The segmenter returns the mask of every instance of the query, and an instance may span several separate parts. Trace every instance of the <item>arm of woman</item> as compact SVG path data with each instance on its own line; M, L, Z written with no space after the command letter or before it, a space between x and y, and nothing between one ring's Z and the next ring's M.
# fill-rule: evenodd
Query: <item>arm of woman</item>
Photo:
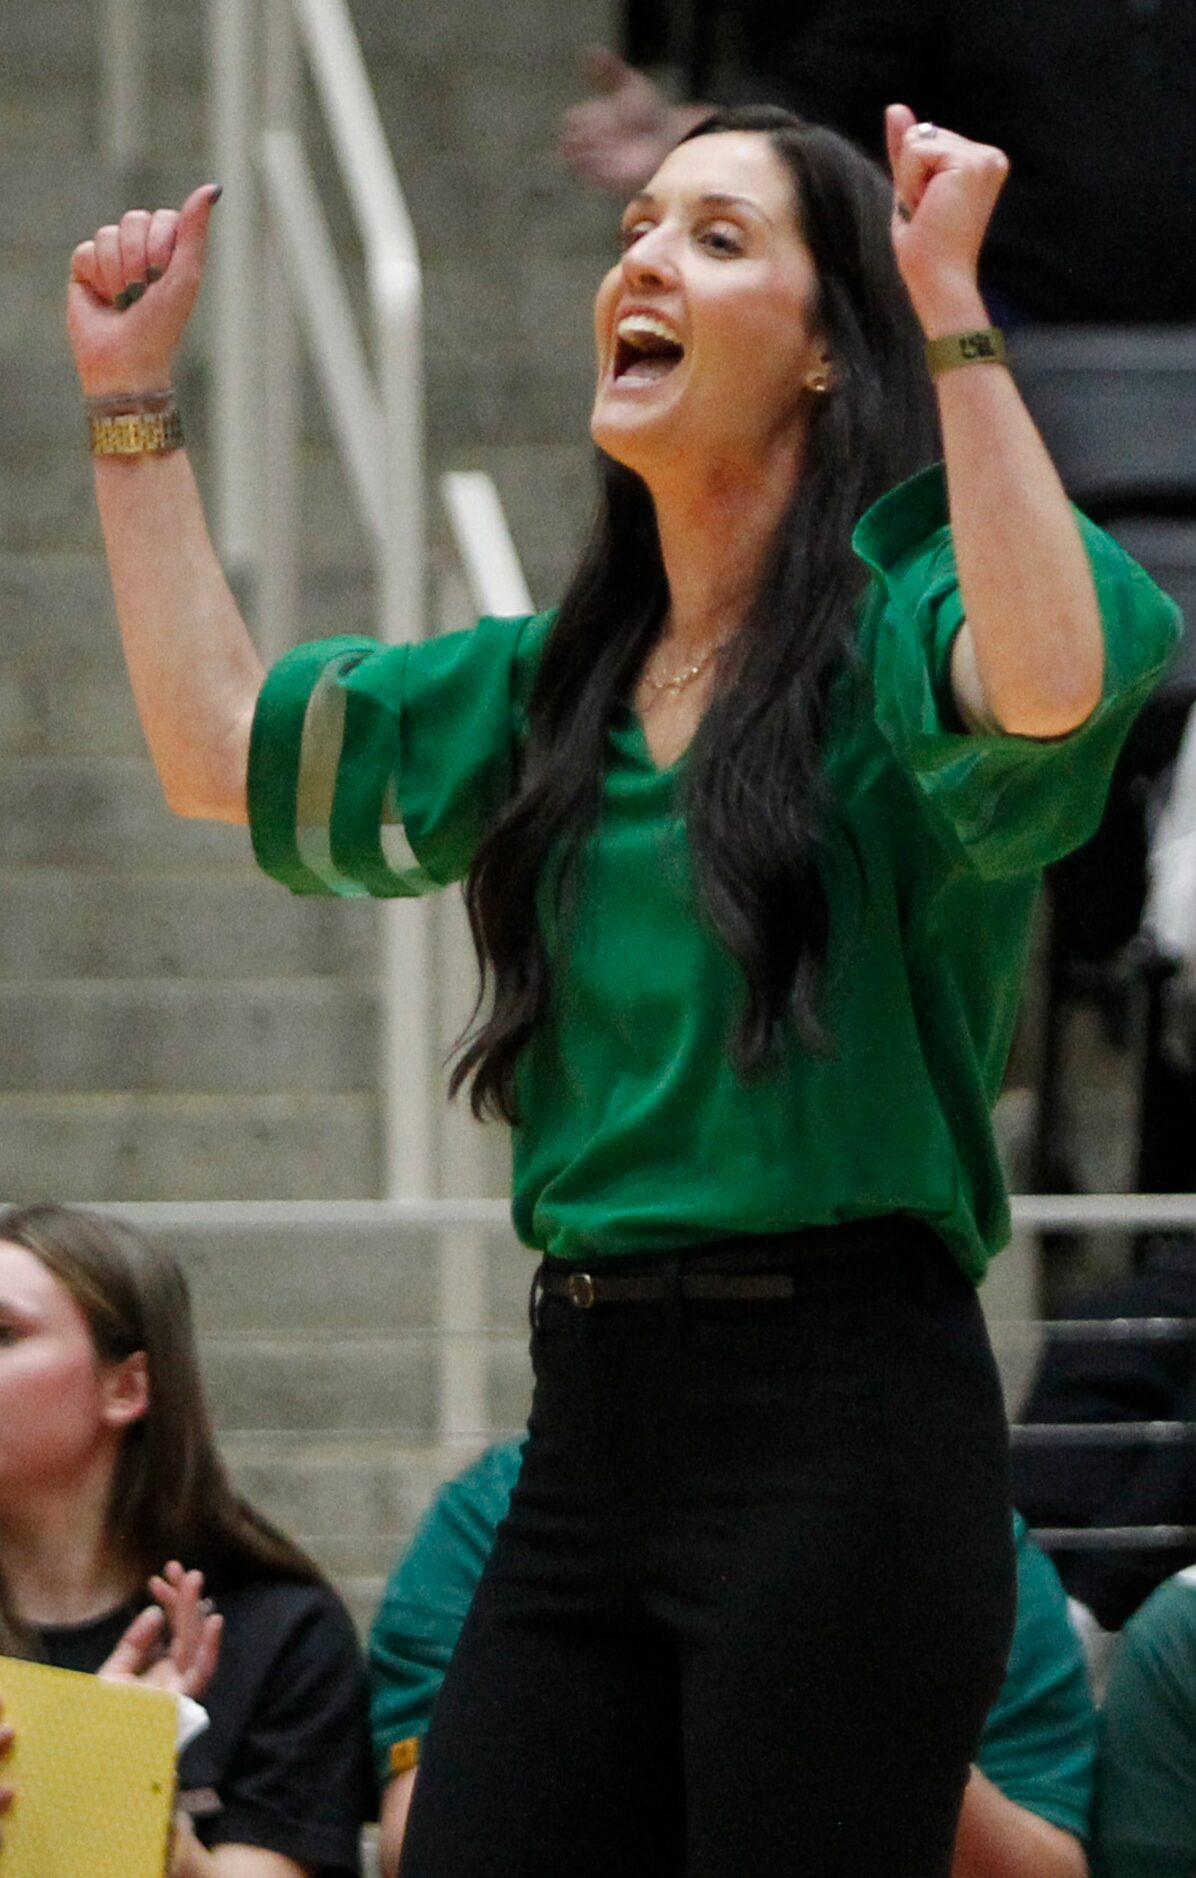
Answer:
M110 574L132 686L144 730L168 803L176 813L232 822L246 820L245 789L249 734L263 670L210 541L199 496L185 450L165 454L96 459L95 484ZM219 192L207 186L193 192L180 211L131 212L74 250L68 298L68 326L80 381L86 398L143 395L170 386L176 352L201 284L209 215Z
M380 1878L397 1878L402 1847L413 1797L418 1767L412 1767L392 1779L385 1788L381 1806L379 1824L378 1859Z
M975 1767L967 1785L957 1833L951 1878L1087 1878L1088 1863L1082 1844L1075 1836L1009 1799Z
M185 1570L178 1561L169 1561L161 1574L152 1575L148 1585L156 1602L137 1614L97 1673L108 1681L140 1683L198 1701L214 1673L219 1657L223 1620L203 1598L204 1580L202 1572Z
M1035 738L1055 738L1076 729L1101 701L1104 649L1095 587L1078 529L1056 470L1007 370L986 364L947 371L937 380L952 529L966 621L953 650L952 681L961 715L969 725ZM893 235L897 261L928 339L975 330L990 323L976 282L982 239L1009 167L1003 153L940 129L929 135L906 106L892 105L885 117L896 196Z
M206 1849L195 1836L188 1818L180 1814L176 1823L168 1878L311 1878L312 1867L300 1865L280 1854L254 1846L229 1843L210 1850Z

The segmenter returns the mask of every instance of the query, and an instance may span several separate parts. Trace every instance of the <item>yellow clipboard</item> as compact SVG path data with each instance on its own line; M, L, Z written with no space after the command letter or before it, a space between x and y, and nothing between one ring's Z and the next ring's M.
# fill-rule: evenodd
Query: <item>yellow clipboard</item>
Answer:
M163 1878L168 1859L176 1773L177 1704L167 1692L101 1681L95 1677L0 1655L0 1694L5 1722L15 1730L15 1744L0 1770L0 1781L14 1788L14 1803L3 1819L2 1878Z

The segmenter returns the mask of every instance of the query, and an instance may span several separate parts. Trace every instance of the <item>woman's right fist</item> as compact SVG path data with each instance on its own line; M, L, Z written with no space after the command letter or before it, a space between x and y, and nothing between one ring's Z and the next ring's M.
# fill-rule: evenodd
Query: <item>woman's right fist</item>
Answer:
M202 281L209 216L222 190L210 184L193 191L180 210L128 211L118 225L107 225L73 251L68 296L68 331L83 392L89 397L160 390L170 384L174 357Z

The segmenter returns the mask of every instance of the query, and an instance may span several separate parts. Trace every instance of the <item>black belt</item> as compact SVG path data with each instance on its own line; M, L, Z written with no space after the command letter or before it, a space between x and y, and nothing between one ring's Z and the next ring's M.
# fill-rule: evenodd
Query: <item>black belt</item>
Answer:
M603 1269L607 1261L585 1269L573 1260L545 1259L538 1271L534 1289L537 1295L564 1299L582 1311L604 1303L664 1302L678 1298L702 1301L774 1301L794 1298L797 1290L793 1267L854 1252L882 1251L888 1259L903 1246L944 1248L925 1223L903 1215L889 1215L825 1227L801 1228L789 1233L743 1237L714 1242L679 1255L664 1255L650 1264L636 1260L637 1270Z
M730 1274L667 1271L622 1275L588 1271L555 1271L545 1268L540 1281L543 1296L564 1298L580 1310L606 1303L662 1302L678 1296L692 1300L717 1301L751 1300L758 1301L790 1299L796 1294L793 1275L778 1272Z

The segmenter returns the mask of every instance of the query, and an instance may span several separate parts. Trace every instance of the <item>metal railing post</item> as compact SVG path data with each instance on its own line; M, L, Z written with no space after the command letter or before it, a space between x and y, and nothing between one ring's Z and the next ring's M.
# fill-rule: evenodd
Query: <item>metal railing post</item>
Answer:
M124 177L145 155L147 147L148 45L146 0L102 0L100 54L101 76L101 135L106 156Z
M257 616L259 648L268 661L277 659L296 638L299 591L299 461L301 418L300 354L296 319L280 232L273 225L266 230L260 324L262 350L262 436L261 541ZM266 0L264 47L264 113L267 134L294 132L299 112L299 57L291 0Z
M208 0L209 134L213 180L223 184L225 193L214 223L209 262L213 304L211 316L211 419L215 480L215 537L227 569L245 575L256 573L260 551L260 457L257 421L264 393L258 370L261 348L259 295L246 289L259 275L261 246L257 188L253 160L256 21L259 0Z
M417 245L345 0L265 0L264 127L256 148L251 136L255 53L254 0L210 0L214 143L231 199L220 226L215 428L219 471L219 537L227 560L252 564L259 577L259 636L269 657L294 638L298 600L298 471L301 415L295 308L302 312L338 445L371 538L376 578L378 635L385 641L416 640L425 634L427 601L421 290ZM396 903L382 919L384 1191L392 1197L431 1197L442 1185L440 926L428 904ZM365 356L299 133L299 48L303 48L365 248L372 323L373 370ZM488 512L475 544L473 576L489 557L489 582L521 611L526 597L492 487L472 489L472 507ZM255 229L256 158L260 163L269 236L264 242ZM446 1264L477 1271L477 1249L460 1240ZM262 278L264 253L264 295L256 300L248 284ZM447 1285L460 1305L462 1284Z
M375 360L383 414L383 478L390 528L377 549L378 635L389 641L423 638L426 628L426 584L421 296L413 242L411 260L395 260L374 272L370 285L374 307ZM429 902L388 906L384 921L383 1127L386 1194L418 1197L438 1191L439 1177L437 1149L442 1096L437 1049L438 977L433 939L436 915Z
M445 1333L440 1372L440 1431L445 1442L469 1442L488 1426L489 1420L491 1346L483 1335L490 1311L490 1264L483 1234L456 1228L441 1235L440 1277L442 1321ZM474 614L517 615L532 611L530 595L493 481L482 472L444 475L440 484L464 578L468 607ZM438 961L440 968L440 1049L447 1049L470 1012L468 988L474 973L473 952L462 905L454 897L438 905ZM455 1193L484 1194L498 1176L495 1130L482 1131L461 1103L441 1124L442 1187Z

